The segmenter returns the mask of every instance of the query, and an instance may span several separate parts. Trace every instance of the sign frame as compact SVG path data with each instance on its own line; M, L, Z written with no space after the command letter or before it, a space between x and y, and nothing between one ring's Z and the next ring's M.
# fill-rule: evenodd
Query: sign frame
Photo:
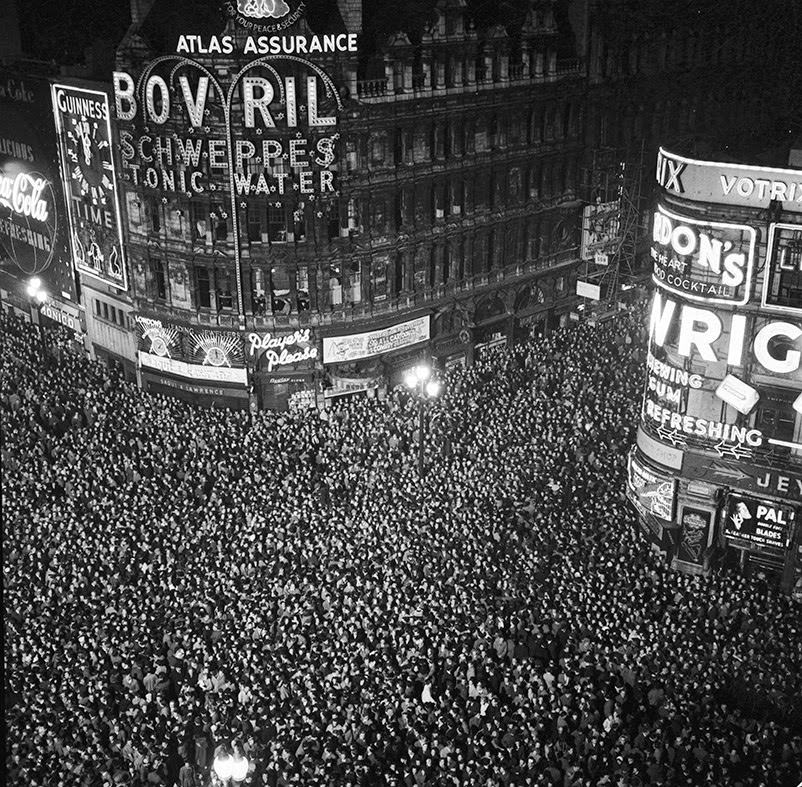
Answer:
M770 311L785 314L798 315L802 315L802 306L798 307L788 306L778 306L767 303L768 292L771 279L769 266L773 262L776 234L776 230L787 229L796 230L802 232L802 224L793 224L782 222L772 222L769 227L766 251L766 261L764 269L763 283L761 297L761 308Z

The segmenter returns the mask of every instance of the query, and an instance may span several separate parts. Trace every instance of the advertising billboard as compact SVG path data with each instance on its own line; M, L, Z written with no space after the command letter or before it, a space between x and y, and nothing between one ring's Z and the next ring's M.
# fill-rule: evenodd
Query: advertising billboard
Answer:
M791 506L738 494L731 494L727 496L722 515L723 519L722 530L724 537L728 544L735 547L757 551L781 557L784 553L796 514L796 509Z
M768 250L762 297L762 306L767 309L798 315L802 314L802 224L793 224L772 223L769 232Z
M585 206L583 212L583 227L580 253L581 259L588 261L598 261L604 257L598 259L596 255L605 255L613 251L620 240L620 200Z
M71 247L76 268L83 273L98 279L120 290L127 290L128 285L125 261L119 198L113 151L113 141L108 95L105 91L67 84L52 85L53 107L58 135L64 191L67 201Z
M430 316L424 316L382 329L368 332L334 337L323 338L323 361L327 364L353 361L399 350L426 341L430 338Z
M250 358L259 358L268 372L294 370L301 368L312 368L318 356L318 347L310 328L303 328L289 334L275 335L268 332L263 334L249 333L247 339L247 353Z
M631 498L641 513L648 513L666 522L673 522L675 515L677 484L677 479L668 477L651 469L641 462L633 451L629 454L628 471L628 484L632 494Z
M137 315L135 321L137 331L139 360L143 367L183 377L243 385L247 384L247 373L241 336L235 332L203 330L165 322Z
M679 216L660 205L653 217L652 245L650 252L653 263L653 281L661 287L695 302L742 304L749 302L756 236L755 229L746 225L723 222L705 221Z
M737 164L696 160L676 155L661 148L657 159L656 180L667 192L688 200L753 208L759 210L766 209L772 201L783 202L783 210L802 212L802 170L749 166Z
M0 266L17 278L27 279L37 276L41 281L41 289L55 300L77 302L75 282L69 246L68 218L59 170L56 136L54 125L49 81L41 78L15 76L6 72L0 72L0 213Z
M752 415L758 405L769 398L773 389L784 379L793 387L802 362L802 325L799 321L777 319L767 316L742 314L730 309L702 308L668 296L656 290L652 307L641 424L653 437L682 451L689 446L716 452L717 456L739 459L751 456L755 448L774 445L794 447L766 421L758 422ZM755 373L773 377L772 385L753 381ZM752 378L752 385L745 382L742 377Z

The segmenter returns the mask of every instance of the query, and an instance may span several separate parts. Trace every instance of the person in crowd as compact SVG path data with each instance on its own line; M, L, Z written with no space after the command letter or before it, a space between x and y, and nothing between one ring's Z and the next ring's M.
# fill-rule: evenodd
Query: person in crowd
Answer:
M12 316L0 315L3 495L7 784L30 787L204 787L216 781L211 765L216 751L239 751L250 761L246 783L255 787L391 785L612 787L709 785L784 787L802 780L802 642L798 607L760 579L719 572L703 578L673 572L645 546L623 494L627 450L634 440L642 377L641 309L635 308L600 326L583 324L484 355L471 367L447 373L441 398L427 412L424 479L417 470L417 402L401 388L380 399L341 399L322 416L316 411L244 413L200 408L141 390L76 352L63 330L45 334Z

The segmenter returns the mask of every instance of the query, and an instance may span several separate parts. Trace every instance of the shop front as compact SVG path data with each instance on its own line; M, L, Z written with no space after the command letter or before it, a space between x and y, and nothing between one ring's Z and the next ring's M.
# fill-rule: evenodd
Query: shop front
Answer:
M410 367L420 362L422 350L426 350L430 339L430 316L426 315L368 332L333 336L323 338L323 361L325 368L325 395L327 399L339 396L361 393L376 395L403 382L404 375Z
M281 334L252 332L246 336L246 356L253 371L253 379L260 406L264 409L285 411L289 409L314 407L317 402L319 371L319 340L311 328L303 328L290 333Z

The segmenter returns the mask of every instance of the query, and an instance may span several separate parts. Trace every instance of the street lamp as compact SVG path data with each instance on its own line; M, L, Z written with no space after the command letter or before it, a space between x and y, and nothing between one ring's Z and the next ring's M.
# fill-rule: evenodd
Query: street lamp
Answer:
M26 291L31 301L31 323L35 325L38 331L42 349L46 352L47 348L45 334L37 313L34 308L38 302L40 306L47 301L48 295L46 291L42 287L42 282L39 277L35 276L28 280Z
M424 412L427 399L434 399L440 394L441 388L440 382L431 378L431 370L429 366L422 364L408 371L405 377L405 383L409 388L417 393L419 404L419 458L418 462L419 476L422 480L424 476L424 445L425 423Z
M222 784L239 784L247 778L250 766L250 762L239 747L235 744L232 751L225 745L220 745L215 753L212 769Z

